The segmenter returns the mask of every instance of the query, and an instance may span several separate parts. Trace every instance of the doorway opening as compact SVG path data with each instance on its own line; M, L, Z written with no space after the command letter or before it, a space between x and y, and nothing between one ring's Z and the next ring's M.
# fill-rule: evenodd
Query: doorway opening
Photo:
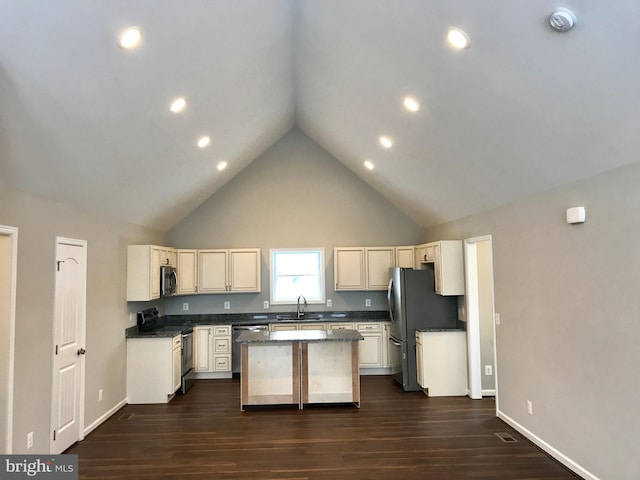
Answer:
M498 386L496 342L493 270L492 236L481 236L464 240L465 254L465 271L466 285L465 306L467 323L469 367L469 389L471 398L481 398L485 396L496 396L496 412L498 408Z
M13 397L14 375L16 295L17 267L17 252L18 232L17 228L0 225L0 433L0 452L7 454L12 454L13 416Z

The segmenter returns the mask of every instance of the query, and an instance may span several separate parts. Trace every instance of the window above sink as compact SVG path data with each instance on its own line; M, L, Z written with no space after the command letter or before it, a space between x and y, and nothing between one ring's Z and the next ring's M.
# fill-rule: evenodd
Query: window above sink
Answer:
M298 299L302 294L308 303L325 303L324 270L324 248L306 248L304 249L270 249L270 299L272 305L296 304Z

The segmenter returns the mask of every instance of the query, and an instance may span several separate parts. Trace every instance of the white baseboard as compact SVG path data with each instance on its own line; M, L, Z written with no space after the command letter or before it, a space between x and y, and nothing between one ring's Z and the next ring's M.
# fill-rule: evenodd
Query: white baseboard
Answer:
M483 389L482 392L482 396L485 397L495 397L496 395L496 390L494 389Z
M127 404L127 399L125 398L122 400L108 411L100 417L87 427L84 430L84 436L88 435L88 434L94 430L103 423L121 408Z
M227 379L232 378L232 372L196 372L193 376L194 379Z
M497 417L504 421L543 450L570 469L587 480L600 480L599 478L588 471L574 461L530 431L499 410Z
M360 367L359 370L359 374L363 376L370 375L387 375L391 374L391 368L364 368Z

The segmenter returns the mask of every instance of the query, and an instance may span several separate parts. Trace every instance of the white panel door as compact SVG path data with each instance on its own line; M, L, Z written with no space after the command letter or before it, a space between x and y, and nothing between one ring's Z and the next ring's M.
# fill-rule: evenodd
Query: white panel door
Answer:
M86 242L61 239L57 239L56 252L55 302L53 334L54 338L52 396L52 415L51 419L53 434L50 452L57 455L83 437L83 426L84 356L86 308Z

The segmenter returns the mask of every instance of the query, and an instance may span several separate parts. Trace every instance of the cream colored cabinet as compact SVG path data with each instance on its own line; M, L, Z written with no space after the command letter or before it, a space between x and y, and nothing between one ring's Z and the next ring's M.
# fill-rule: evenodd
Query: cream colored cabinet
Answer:
M334 250L334 268L335 290L364 290L366 287L365 270L365 253L364 248L356 247L336 247Z
M197 289L198 293L260 292L261 286L260 249L242 249L220 250L209 249L205 250L198 250L198 278Z
M395 361L391 358L392 354L395 350L390 350L389 346L390 332L390 322L382 322L382 340L383 362L383 367L389 368L397 364L393 362Z
M395 247L395 266L403 268L409 268L413 269L415 264L415 250L413 246L403 246L401 247Z
M418 383L425 391L428 396L465 396L467 391L467 376L466 331L442 331L440 332L416 332L416 344L417 378Z
M199 326L194 328L194 341L195 371L199 373L224 372L231 372L232 339L231 334L232 329L230 325L220 325L216 326Z
M356 323L356 330L364 337L363 341L359 342L359 364L360 368L384 368L384 362L383 345L382 341L383 335L382 326L380 322L374 323Z
M126 342L127 350L127 400L129 404L167 403L173 396L180 386L181 380L181 334L173 337L156 337L128 338Z
M465 295L464 274L464 268L462 246L462 241L456 240L448 240L446 241L439 241L426 244L416 247L416 259L421 264L433 264L435 280L435 289L436 293L444 296L451 295Z
M175 268L177 264L177 253L176 249L167 247L162 247L160 250L160 266L171 266Z
M147 301L160 298L160 274L161 252L165 247L150 245L129 245L127 259L127 301Z
M389 281L389 269L395 266L395 247L374 247L365 249L366 259L366 290L387 290Z
M395 247L335 247L334 252L334 266L335 290L354 290L358 291L373 290L387 290L389 277L389 269L396 265L396 252Z
M275 324L269 324L269 331L288 331L299 330L298 324L294 323L277 323Z
M299 330L326 330L327 325L324 323L300 323L299 326Z
M343 322L339 323L328 323L327 326L327 330L335 329L339 330L341 329L345 329L354 330L355 328L354 324L352 323Z
M192 294L197 293L197 250L193 249L177 249L177 273L178 279L177 294Z

